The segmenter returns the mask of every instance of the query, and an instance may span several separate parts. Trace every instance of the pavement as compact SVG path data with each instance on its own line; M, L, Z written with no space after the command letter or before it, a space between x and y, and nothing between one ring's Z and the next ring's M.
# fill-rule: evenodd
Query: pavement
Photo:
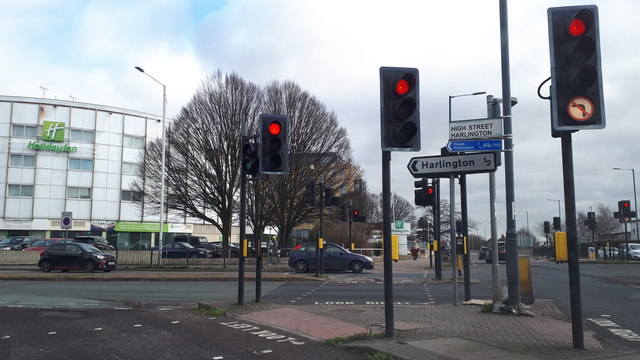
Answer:
M598 339L593 332L584 330L584 349L573 348L571 319L558 308L551 299L538 299L527 308L529 315L519 315L489 312L482 312L480 305L491 299L476 299L469 304L435 303L394 306L393 320L394 328L393 337L385 337L385 305L282 305L263 302L249 302L242 305L229 302L212 303L216 307L225 309L229 315L267 325L313 339L322 340L341 338L361 339L347 341L343 346L355 347L370 353L386 353L398 359L524 359L640 359L640 342L624 347ZM20 267L5 267L0 267L0 280L85 279L138 280L194 280L198 279L237 280L237 272L204 270L162 272L158 271L126 270L111 272L107 278L101 274L63 273L42 274L36 271L25 271ZM265 267L262 280L301 280L318 281L318 290L327 282L332 281L332 275L319 279L307 274L291 274L285 266L277 267ZM425 271L425 261L402 260L394 263L394 274ZM255 274L255 269L246 269L246 279L251 280ZM382 265L373 271L382 274Z

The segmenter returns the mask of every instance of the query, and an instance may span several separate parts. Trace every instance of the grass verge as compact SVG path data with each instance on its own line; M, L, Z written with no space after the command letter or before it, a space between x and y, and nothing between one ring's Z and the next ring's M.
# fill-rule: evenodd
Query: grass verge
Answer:
M197 307L191 309L191 311L197 314L209 316L213 316L217 317L222 316L226 314L226 311L223 309L219 309L207 304L198 303Z

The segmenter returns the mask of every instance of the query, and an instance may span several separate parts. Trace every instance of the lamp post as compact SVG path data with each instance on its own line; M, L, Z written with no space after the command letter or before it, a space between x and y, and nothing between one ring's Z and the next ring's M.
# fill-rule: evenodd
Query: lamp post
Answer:
M467 224L468 218L467 207L466 184L466 175L462 174L459 176L461 197L461 212L463 227L463 232L462 236L468 238L468 229ZM452 267L454 286L453 284L454 294L454 305L457 305L458 300L457 285L457 275L456 268L457 256L456 245L455 226L451 225L451 239ZM463 259L464 275L465 302L471 299L470 290L469 255L465 254ZM455 193L454 188L454 175L450 175L450 192L451 196L450 203L450 208L451 224L455 224L455 201L454 197ZM452 123L452 99L458 97L482 95L487 93L483 91L466 94L454 95L449 95L449 123Z
M545 199L548 201L554 201L558 202L558 211L559 217L561 220L561 200L555 199ZM560 222L561 224L561 221Z
M616 167L612 169L615 170L624 170L631 171L632 173L633 186L634 196L634 200L636 216L638 214L636 186L635 175L635 170L632 168L620 168ZM639 228L638 220L636 217L636 240L640 239L640 235Z
M147 73L140 67L136 65L135 69L146 75L157 83L161 85L163 89L162 125L161 127L162 137L162 145L161 168L161 175L160 198L160 220L159 239L159 243L158 264L162 265L162 256L163 234L164 221L163 220L165 190L164 192L165 178L165 159L166 155L165 153L166 143L165 128L166 106L166 85L162 83Z

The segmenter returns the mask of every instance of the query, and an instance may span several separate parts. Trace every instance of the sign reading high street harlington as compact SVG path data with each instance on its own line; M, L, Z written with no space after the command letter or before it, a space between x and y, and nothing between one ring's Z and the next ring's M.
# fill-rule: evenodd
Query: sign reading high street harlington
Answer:
M502 119L499 118L495 119L480 119L455 121L449 122L450 132L449 140L478 139L497 139L503 137Z
M450 175L492 172L496 170L497 166L495 156L496 152L489 152L487 153L476 153L459 155L443 156L436 156L416 157L411 159L407 167L412 175L416 178L450 177Z

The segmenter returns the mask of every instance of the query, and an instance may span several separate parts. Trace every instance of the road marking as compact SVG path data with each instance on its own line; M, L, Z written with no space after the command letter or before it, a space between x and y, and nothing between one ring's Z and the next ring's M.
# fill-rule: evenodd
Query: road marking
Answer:
M296 341L299 339L296 338L278 334L269 330L262 330L258 327L254 325L245 323L241 323L238 321L233 321L229 322L221 322L220 324L231 328L247 332L247 333L269 340L273 340L279 343L288 342L294 345L304 345L306 342Z
M93 331L100 331L103 329L101 328L94 328Z
M640 335L639 335L631 330L625 329L621 329L619 325L610 320L606 319L598 318L587 318L587 320L591 321L596 324L603 327L607 328L610 332L627 340L632 341L636 341L640 342Z
M140 327L143 325L139 324L134 324L133 327Z
M57 332L48 332L48 335L53 335L57 334Z
M180 321L172 321L171 324L176 324L180 323Z
M8 339L11 337L9 336L2 336L1 340L2 339Z

